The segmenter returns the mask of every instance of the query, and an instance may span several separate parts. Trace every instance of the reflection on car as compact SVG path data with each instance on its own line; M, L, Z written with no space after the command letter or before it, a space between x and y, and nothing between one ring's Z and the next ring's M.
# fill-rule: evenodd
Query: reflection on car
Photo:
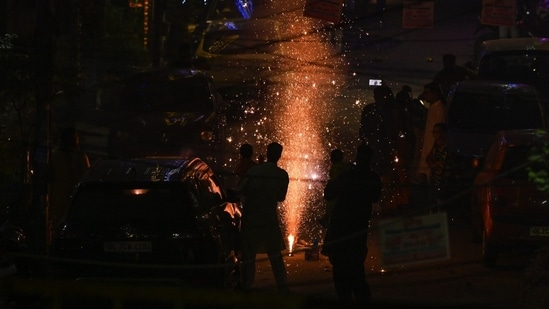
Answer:
M116 158L129 158L149 156L178 156L186 158L201 157L214 168L223 160L218 157L223 143L223 125L224 121L222 97L217 91L212 76L205 72L191 69L166 69L135 74L126 81L120 104L113 113L115 114L109 131L109 156Z
M195 51L197 57L207 59L221 55L226 55L256 59L274 59L272 43L281 40L281 36L291 28L285 26L274 17L272 4L257 2L252 5L246 1L218 0L209 3L210 7L207 15L194 31L193 38L196 50Z
M477 69L477 74L479 79L488 80L495 80L528 83L535 83L544 79L546 83L549 79L549 38L541 38L532 37L528 38L509 38L484 41Z
M549 194L540 190L529 178L529 171L541 168L530 158L541 147L549 147L549 136L546 130L528 129L530 130L505 130L498 133L488 152L482 169L475 178L472 196L472 221L476 231L482 235L483 260L485 265L490 266L495 265L499 253L514 245L549 245Z
M448 140L457 169L460 173L459 178L466 184L470 184L481 163L484 156L492 141L495 134L500 130L513 129L546 128L547 124L547 110L548 102L540 96L539 91L533 86L526 84L479 80L468 80L457 83L450 91L447 102Z
M549 89L547 85L549 82L549 38L539 37L523 37L519 38L506 38L490 40L483 42L482 50L478 56L478 65L476 63L477 79L484 80L494 80L512 83L523 83L535 86L540 93L545 98L549 98Z
M229 288L237 283L238 234L240 223L240 210L238 204L230 202L210 167L200 159L179 159L158 158L125 160L102 159L95 163L77 186L66 218L54 233L49 252L54 260L51 269L56 277L82 281L119 279L136 280L165 280L169 283L205 287Z

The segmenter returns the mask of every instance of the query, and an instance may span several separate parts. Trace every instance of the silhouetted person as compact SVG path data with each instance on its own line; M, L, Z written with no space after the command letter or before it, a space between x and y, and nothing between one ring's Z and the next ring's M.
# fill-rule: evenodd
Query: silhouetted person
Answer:
M396 101L400 103L400 104L407 105L410 103L413 98L412 90L410 86L408 85L403 85L401 89L396 95Z
M344 152L340 149L335 149L330 152L330 161L331 165L330 165L328 182L333 181L337 178L344 172L350 168L350 164L344 161ZM327 228L328 226L332 211L335 204L335 198L334 200L327 202L325 213L319 220L319 222L323 227Z
M445 123L446 121L446 109L441 90L438 84L432 82L427 84L426 84L420 98L429 104L423 140L418 172L426 180L428 180L430 170L426 162L426 158L434 144L434 137L432 133L435 124L440 122Z
M395 127L393 111L394 101L394 95L391 89L385 85L374 87L374 102L365 106L362 111L361 118L361 125L359 131L360 136L362 141L371 147L373 151L372 165L372 169L384 179L388 177L392 169L392 164L394 160L395 148L395 141L397 134Z
M247 143L245 143L240 146L239 151L239 160L237 165L235 169L235 174L237 175L238 179L239 182L248 170L250 168L253 166L257 165L257 162L252 159L253 153L253 146Z
M448 197L448 192L451 179L453 165L451 159L451 155L448 148L446 136L448 127L445 123L435 123L432 133L434 138L434 144L430 152L426 158L430 171L429 179L430 189L431 204L437 206L436 211L444 198Z
M443 55L443 69L436 73L432 81L439 84L442 90L443 95L446 96L451 86L457 82L469 79L475 79L475 73L471 70L463 66L456 65L456 55L448 53Z
M385 190L384 194L380 200L383 207L390 207L408 203L407 198L407 193L403 190L403 185L406 181L407 177L406 169L411 155L408 153L409 149L409 138L411 134L408 132L405 124L406 116L404 109L395 100L392 90L387 85L382 85L374 88L374 103L365 106L362 112L360 133L361 132L362 141L371 147L373 151L372 168L381 178L383 183L390 190Z
M411 169L415 158L415 154L420 152L418 148L416 152L416 146L421 140L423 136L423 130L416 125L416 122L421 121L421 115L418 114L422 112L421 109L425 110L424 114L426 115L426 109L422 106L417 106L418 100L414 101L411 87L407 85L403 85L402 89L396 95L395 104L402 113L402 125L405 136L399 136L399 143L397 143L397 149L399 157L403 159L402 165L407 169Z
M79 142L79 137L77 131L74 127L64 128L60 133L59 145L52 151L51 158L51 163L52 169L50 187L50 205L48 215L51 224L50 228L55 228L65 216L69 206L70 197L80 178L90 166L88 156L80 149Z
M370 288L366 280L365 263L368 251L367 244L368 227L372 212L372 204L379 199L382 187L380 177L370 169L370 165L373 152L369 146L363 144L358 147L356 157L356 165L326 185L324 192L324 197L327 201L336 200L322 250L322 254L327 255L333 268L333 280L338 299L342 301L357 301L363 303L369 302L371 295Z
M255 261L257 253L266 252L269 258L276 283L280 292L287 292L287 275L282 255L282 251L286 249L284 238L281 230L278 213L278 203L285 200L289 182L288 172L276 165L281 156L283 148L279 143L274 142L267 145L267 162L253 166L247 171L237 189L242 197L242 222L241 229L242 251L242 288L246 290L252 287L255 276Z

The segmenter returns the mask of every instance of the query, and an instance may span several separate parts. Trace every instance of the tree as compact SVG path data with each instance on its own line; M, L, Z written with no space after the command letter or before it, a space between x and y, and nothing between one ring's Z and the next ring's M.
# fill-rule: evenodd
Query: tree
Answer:
M33 93L32 65L29 55L16 49L14 44L17 34L6 34L0 40L0 115L3 125L0 129L0 186L5 187L14 183L25 184L30 184L30 175L28 157L32 142L32 135L35 124L35 98Z
M527 167L529 180L535 184L539 190L549 193L549 145L544 145L540 146L532 147L532 153L529 158L530 164L528 168ZM539 130L538 134L542 137L546 137L549 133L544 130Z

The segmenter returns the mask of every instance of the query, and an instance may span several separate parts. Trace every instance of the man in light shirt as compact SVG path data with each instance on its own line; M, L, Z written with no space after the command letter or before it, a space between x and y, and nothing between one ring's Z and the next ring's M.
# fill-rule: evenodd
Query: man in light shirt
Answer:
M436 83L432 82L425 85L424 89L419 98L425 102L429 103L429 107L427 115L422 148L420 157L418 173L425 175L425 180L428 180L429 170L426 160L427 156L434 145L433 128L436 123L446 123L446 107L440 86Z
M245 291L252 287L255 275L255 261L257 253L267 253L278 289L282 293L288 292L287 283L287 275L282 255L282 251L286 249L284 238L280 226L278 214L278 203L284 201L287 193L289 182L288 172L276 165L281 156L283 147L279 143L273 142L267 146L267 162L253 166L246 172L242 180L238 186L238 190L242 197L242 221L241 230L242 252L242 284Z

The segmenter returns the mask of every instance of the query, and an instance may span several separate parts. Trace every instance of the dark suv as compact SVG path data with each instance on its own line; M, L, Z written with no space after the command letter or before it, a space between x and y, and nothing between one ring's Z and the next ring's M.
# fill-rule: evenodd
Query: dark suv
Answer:
M501 130L547 128L547 101L541 97L538 90L533 85L498 81L478 80L462 81L454 86L448 95L447 108L448 139L456 165L456 169L463 184L470 185L496 133Z
M161 159L100 160L93 165L77 186L65 219L54 233L49 252L53 258L52 273L59 278L102 281L121 280L159 281L163 280L176 285L182 284L191 286L228 288L237 284L237 247L241 213L238 204L230 202L211 169L206 163L197 158L189 160L159 158Z
M222 149L224 140L223 135L224 118L222 97L218 92L214 83L212 76L205 72L191 69L165 69L154 71L144 72L133 75L125 83L121 98L120 104L113 112L112 121L109 132L109 156L116 158L132 158L148 156L178 156L186 158L201 157L213 167L222 160L218 157Z

